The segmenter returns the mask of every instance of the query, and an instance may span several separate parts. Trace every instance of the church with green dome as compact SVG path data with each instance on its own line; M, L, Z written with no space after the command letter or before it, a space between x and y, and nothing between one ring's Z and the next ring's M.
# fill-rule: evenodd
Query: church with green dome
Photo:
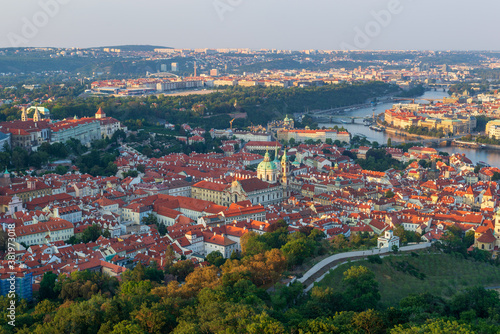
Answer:
M288 183L290 179L290 165L286 153L286 148L280 162L278 154L278 148L276 148L275 153L274 160L271 160L270 156L268 151L266 151L263 161L258 164L257 171L257 178L268 183L275 184L280 184L284 189L284 194L287 195L289 194L288 187Z

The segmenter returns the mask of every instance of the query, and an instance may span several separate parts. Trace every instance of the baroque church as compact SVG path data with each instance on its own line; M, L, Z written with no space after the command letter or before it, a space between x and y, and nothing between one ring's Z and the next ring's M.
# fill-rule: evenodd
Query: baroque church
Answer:
M274 184L278 184L281 186L283 193L283 198L286 198L290 196L289 181L290 183L290 164L287 157L286 148L280 162L278 159L278 150L276 147L275 154L275 158L272 162L268 151L266 151L263 161L258 165L257 170L257 178L268 183Z
M260 204L265 206L279 203L290 197L291 190L289 186L290 178L290 165L285 151L280 161L276 150L275 159L272 161L267 151L263 160L257 167L257 177L246 177L242 175L236 174L236 179L228 184L221 181L212 181L204 180L193 185L191 195L193 198L211 201L219 205L229 206L232 203L236 203L242 201L249 201L254 205Z

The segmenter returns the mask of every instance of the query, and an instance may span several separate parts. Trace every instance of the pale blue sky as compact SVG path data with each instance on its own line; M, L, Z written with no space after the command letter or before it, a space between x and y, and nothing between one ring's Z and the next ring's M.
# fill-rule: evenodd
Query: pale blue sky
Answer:
M227 48L328 49L339 49L346 45L361 49L500 50L500 19L500 2L488 0L263 0L39 0L0 0L0 47L19 46L41 46L80 47L131 44L150 44L186 48ZM392 4L397 10L387 22L376 23L373 11L387 10ZM42 8L42 3L57 3L59 7L53 16L45 14L48 10ZM37 32L31 31L25 27L38 22ZM370 31L371 36L360 37L358 31L366 31Z

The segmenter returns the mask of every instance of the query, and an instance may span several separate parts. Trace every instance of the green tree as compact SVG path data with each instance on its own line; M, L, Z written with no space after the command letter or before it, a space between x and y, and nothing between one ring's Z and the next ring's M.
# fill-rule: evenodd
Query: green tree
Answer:
M469 247L474 244L475 238L475 233L473 230L469 230L465 235L463 239L463 242L466 248L470 248Z
M225 260L221 252L219 251L214 251L210 253L209 253L206 258L208 263L209 263L218 267L219 267L225 263Z
M347 247L348 245L348 241L344 235L343 234L339 234L334 237L332 241L332 244L335 249L341 250Z
M316 247L315 242L309 239L305 238L299 238L294 240L291 240L284 245L281 249L287 260L290 265L299 265L303 263L305 259L311 256L314 252ZM299 231L295 233L300 233Z
M187 260L183 261L179 261L175 263L168 268L167 269L168 273L177 277L177 280L181 282L185 280L190 273L194 272L194 265L191 261Z
M142 329L148 333L155 333L159 334L171 332L177 324L176 320L175 311L173 305L166 305L163 303L154 303L151 307L147 307L146 304L143 304L140 309L136 312L134 317L137 322Z
M62 165L58 165L55 169L55 173L61 175L65 175L68 171L68 167Z
M158 220L156 216L154 214L150 213L148 215L143 217L141 221L142 224L147 225L156 225L158 224Z
M27 166L28 164L28 152L25 150L19 147L15 147L12 153L12 163L16 169L20 169Z
M423 168L427 168L428 166L428 164L426 160L420 159L422 160L419 160L418 164Z
M385 326L383 320L378 312L374 311L373 309L369 309L369 310L359 313L354 316L352 321L353 325L363 333L373 334L377 334L384 333Z
M270 224L267 230L268 234L270 232L274 232L281 229L285 229L288 228L288 224L282 219L280 219Z
M55 290L55 284L58 276L51 271L47 271L49 272L44 273L42 280L40 283L39 295L41 300L45 299L49 299L52 300L57 298L57 293Z
M106 238L110 238L110 232L107 230L105 230L98 225L97 224L93 224L93 225L84 230L83 234L82 235L82 240L84 243L93 242L97 240L101 235Z
M153 282L156 282L161 283L165 275L163 271L164 270L159 269L157 264L156 261L152 261L146 268L144 271L144 279L149 280Z
M270 249L270 246L268 245L260 239L258 234L254 232L249 232L244 234L240 239L242 251L245 256L252 256L257 254L261 254Z
M128 320L124 320L116 324L113 328L112 332L109 333L112 334L144 334L144 330L142 329L141 329L140 325L134 323Z
M468 324L461 324L456 321L452 321L443 319L431 319L426 323L422 325L410 325L410 328L403 325L399 325L393 329L388 333L392 334L419 334L423 333L456 334L471 334L475 333Z
M252 318L252 323L247 326L246 331L249 334L277 334L286 333L284 325L277 320L268 315L265 311L263 313L256 315Z
M464 311L474 310L477 317L485 318L491 315L490 312L496 313L500 304L499 293L494 290L487 290L482 287L474 287L457 294L453 297L450 303L451 312L457 317Z
M344 272L342 281L345 287L345 291L344 295L349 302L349 308L354 311L363 311L372 308L372 309L376 308L377 304L381 297L378 288L378 283L375 279L375 274L366 267L362 266L353 266Z

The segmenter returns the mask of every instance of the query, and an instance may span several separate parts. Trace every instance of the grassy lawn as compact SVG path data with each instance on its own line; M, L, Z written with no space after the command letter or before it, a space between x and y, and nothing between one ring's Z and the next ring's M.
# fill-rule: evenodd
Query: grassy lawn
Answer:
M417 258L410 255L392 256L385 257L382 264L372 264L365 260L344 264L328 274L317 285L331 287L336 290L341 290L343 273L351 266L364 265L374 272L379 285L381 296L381 303L382 307L396 306L400 300L410 294L428 292L445 298L453 295L456 291L475 286L500 286L500 268L486 263L472 261L446 254L428 254L422 251ZM427 277L422 280L401 271L397 271L390 263L401 261L406 261Z

